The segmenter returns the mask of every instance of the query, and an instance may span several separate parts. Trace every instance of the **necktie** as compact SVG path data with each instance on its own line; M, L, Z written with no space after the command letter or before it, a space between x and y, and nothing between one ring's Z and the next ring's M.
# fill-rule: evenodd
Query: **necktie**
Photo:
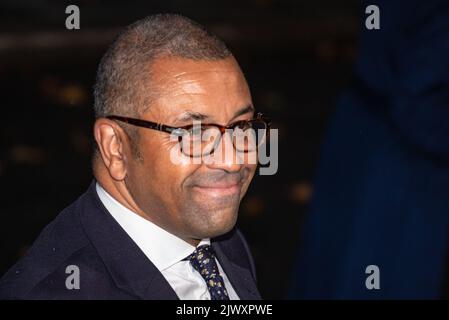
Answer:
M198 271L201 275L205 281L212 300L229 300L228 294L224 284L223 278L220 276L217 264L215 258L215 253L210 245L201 245L187 258L190 262L194 269Z

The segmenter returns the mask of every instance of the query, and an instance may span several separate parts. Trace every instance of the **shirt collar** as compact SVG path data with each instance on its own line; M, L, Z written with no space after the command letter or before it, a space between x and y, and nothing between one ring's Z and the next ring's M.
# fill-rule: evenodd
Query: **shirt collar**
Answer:
M124 206L114 198L97 182L96 189L98 195L103 204L112 216L139 247L148 258L156 267L160 271L165 270L193 253L196 248L180 238L172 234L134 212ZM210 239L202 239L198 246L206 244L210 246Z

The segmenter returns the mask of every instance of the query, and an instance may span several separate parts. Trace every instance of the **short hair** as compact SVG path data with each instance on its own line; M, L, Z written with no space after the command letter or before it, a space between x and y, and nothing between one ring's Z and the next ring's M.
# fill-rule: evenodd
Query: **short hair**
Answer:
M126 27L115 39L102 58L98 68L94 90L94 104L95 118L99 118L114 114L135 117L139 117L150 105L152 100L157 94L157 88L151 83L151 65L156 59L164 57L178 57L196 60L207 60L211 61L223 59L232 55L225 43L210 33L201 25L183 16L176 14L157 14L149 16ZM136 128L125 124L119 124L131 138L131 148L136 159L142 159L137 145L139 136ZM98 157L98 146L94 142L93 162Z
M183 16L175 14L158 14L149 16L126 27L124 31L119 34L102 58L98 68L94 92L94 101L95 117L97 118L112 114L132 116L138 116L149 107L152 98L156 93L156 88L151 84L150 73L150 66L158 58L171 56L199 60L217 60L229 57L231 53L223 42L197 23Z

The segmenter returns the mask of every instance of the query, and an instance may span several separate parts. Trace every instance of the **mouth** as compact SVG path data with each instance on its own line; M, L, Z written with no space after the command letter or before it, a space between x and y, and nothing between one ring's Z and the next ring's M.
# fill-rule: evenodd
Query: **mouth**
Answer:
M220 184L203 186L199 185L194 186L194 189L199 192L207 195L210 197L217 198L227 196L231 196L239 193L241 189L241 183L233 183L231 184Z

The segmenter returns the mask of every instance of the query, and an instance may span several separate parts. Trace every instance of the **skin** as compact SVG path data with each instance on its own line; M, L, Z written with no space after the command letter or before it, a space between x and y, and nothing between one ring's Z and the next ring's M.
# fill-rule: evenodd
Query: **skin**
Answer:
M237 219L240 202L247 190L256 170L256 164L239 164L234 157L219 162L194 164L185 156L181 164L174 165L170 159L170 151L177 142L170 141L170 135L166 133L138 127L139 137L137 143L141 155L140 159L134 157L130 145L130 139L117 122L102 118L97 120L94 126L94 135L101 154L94 162L94 174L98 182L116 199L127 208L187 242L196 246L201 239L214 237L224 234L233 228ZM192 124L191 114L203 116L202 122L226 125L239 120L251 119L254 115L251 96L247 83L237 62L233 57L214 61L196 61L182 58L167 57L158 59L151 67L152 79L158 89L157 97L139 118L173 126L180 126ZM232 148L232 143L228 135L224 135L218 147L223 149Z

